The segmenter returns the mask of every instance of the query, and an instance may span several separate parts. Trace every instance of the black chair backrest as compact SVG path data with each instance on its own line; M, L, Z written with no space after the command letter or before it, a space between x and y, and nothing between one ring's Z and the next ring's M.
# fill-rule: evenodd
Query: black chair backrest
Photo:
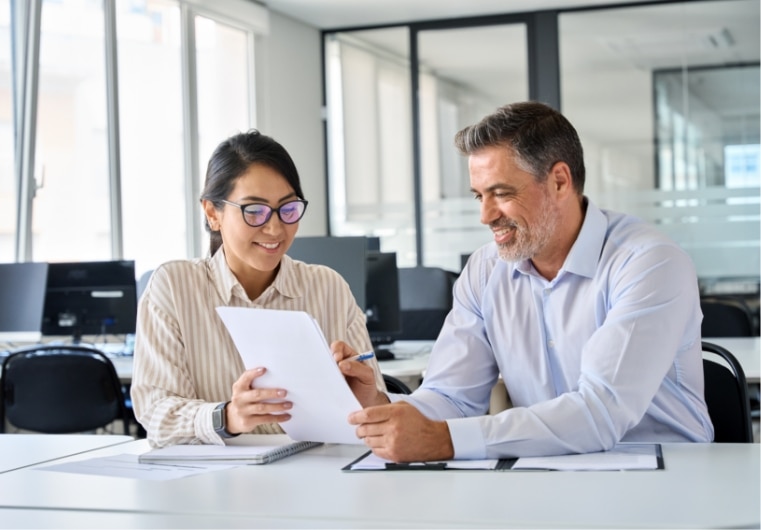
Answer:
M382 374L387 390L392 393L405 394L411 394L412 392L410 388L403 382L397 378L393 376L386 374Z
M705 385L705 398L709 414L713 424L715 433L714 442L721 443L752 443L753 439L750 407L746 377L738 360L728 350L718 345L703 340L702 345L703 352L717 355L729 368L723 364L709 359L704 355L703 362Z
M701 336L706 337L746 337L755 335L752 313L746 302L739 298L727 297L701 297L700 303L703 316L701 327Z
M139 301L141 296L148 284L153 273L153 269L144 272L137 281L136 288L136 294Z
M433 340L437 338L444 321L452 306L452 289L458 274L441 268L420 266L399 269L399 285L401 320L402 328L400 333L395 335L396 340Z
M97 349L78 345L40 345L12 352L3 362L0 390L3 394L0 403L0 432L4 431L6 420L16 428L45 433L71 433L91 431L108 425L117 420L123 420L125 434L129 432L129 421L120 380L110 359Z

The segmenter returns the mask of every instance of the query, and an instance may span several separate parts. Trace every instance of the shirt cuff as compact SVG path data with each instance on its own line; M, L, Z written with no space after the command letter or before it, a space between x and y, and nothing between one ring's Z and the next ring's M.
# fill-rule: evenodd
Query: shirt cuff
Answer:
M449 430L454 452L454 459L486 459L486 445L481 427L481 424L478 417L471 417L446 420Z

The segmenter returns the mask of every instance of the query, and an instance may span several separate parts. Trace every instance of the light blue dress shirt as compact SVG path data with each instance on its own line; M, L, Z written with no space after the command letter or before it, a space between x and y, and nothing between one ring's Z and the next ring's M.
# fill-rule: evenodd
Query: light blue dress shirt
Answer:
M411 402L430 418L447 420L457 458L489 458L590 452L609 449L619 441L678 442L707 442L713 439L713 428L704 401L698 281L689 255L653 226L631 216L600 210L589 201L583 226L561 270L550 282L539 275L529 261L509 263L499 259L496 243L487 244L473 254L455 285L453 307L433 348L422 385L412 395L401 398ZM491 390L501 373L514 407L494 415L487 415Z

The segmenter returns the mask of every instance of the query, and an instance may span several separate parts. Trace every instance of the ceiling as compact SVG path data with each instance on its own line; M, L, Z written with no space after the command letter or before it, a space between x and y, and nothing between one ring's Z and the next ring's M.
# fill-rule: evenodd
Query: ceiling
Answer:
M621 108L621 101L634 101L644 88L631 85L631 72L682 68L687 65L707 66L758 62L760 57L758 1L749 0L740 7L737 2L712 1L692 3L657 0L648 3L670 4L639 9L582 11L560 19L563 103L572 101L579 110L576 120L587 122L590 131L607 122L613 108L620 119L649 132L653 126L637 107ZM399 23L487 15L631 4L629 0L258 0L271 10L320 29L362 28ZM514 31L507 33L496 27L494 32L483 27L447 30L439 35L429 30L420 42L421 67L436 71L439 76L467 86L477 87L480 92L499 92L512 80L525 76L525 37ZM728 85L727 78L704 76L693 71L690 90L708 106L732 115L759 108L758 80L739 77ZM383 49L396 56L409 56L405 29L351 31L376 50ZM494 52L499 49L511 51L501 61ZM748 1L754 6L756 16L748 18ZM610 86L611 79L618 79L621 85Z
M405 22L524 12L553 9L622 4L630 0L373 0L258 0L272 10L321 29L329 29L378 25Z

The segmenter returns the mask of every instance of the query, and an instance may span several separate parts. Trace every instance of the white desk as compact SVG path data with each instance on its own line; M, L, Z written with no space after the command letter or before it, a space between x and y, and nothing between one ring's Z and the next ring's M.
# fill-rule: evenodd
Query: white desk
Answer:
M713 343L723 347L730 351L738 360L742 366L748 382L758 384L761 380L761 337L737 337L723 338L703 338L704 341Z
M420 378L427 366L430 352L434 341L398 341L390 348L398 358L390 361L380 361L381 368L384 373L412 382ZM731 338L704 338L704 340L723 346L736 356L742 365L749 383L758 383L761 379L761 337L735 337ZM119 350L119 345L113 342L105 351L109 352L118 374L123 383L128 383L132 380L133 356L119 356L110 352Z
M0 434L0 474L24 467L100 448L129 442L134 440L132 436L116 435L90 435L68 434L62 435L40 434Z
M474 528L497 527L543 528L612 528L616 527L681 528L759 527L760 521L759 492L760 446L756 444L664 444L665 470L618 472L528 472L466 471L344 472L340 469L364 451L364 446L325 445L268 465L238 467L164 482L67 473L26 468L0 475L0 527L34 526L64 528L91 526L195 527L426 528ZM127 453L138 454L148 449L147 441L141 440L70 457L66 461Z

